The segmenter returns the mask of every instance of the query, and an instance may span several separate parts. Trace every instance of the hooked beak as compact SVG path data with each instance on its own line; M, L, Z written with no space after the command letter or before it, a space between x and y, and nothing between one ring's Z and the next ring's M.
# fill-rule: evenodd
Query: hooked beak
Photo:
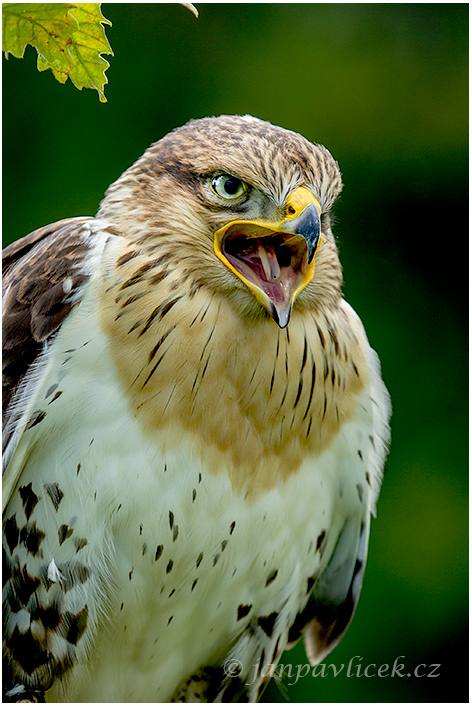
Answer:
M304 187L298 187L287 199L285 207L286 218L279 222L258 220L252 221L232 221L214 233L214 249L217 256L254 294L259 302L264 306L281 328L285 328L289 322L293 304L297 296L313 278L315 265L314 256L321 239L321 208L316 198Z

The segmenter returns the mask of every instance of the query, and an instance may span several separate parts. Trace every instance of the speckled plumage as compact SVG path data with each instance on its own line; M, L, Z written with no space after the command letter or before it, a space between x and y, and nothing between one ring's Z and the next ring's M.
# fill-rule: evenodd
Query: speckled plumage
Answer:
M5 311L6 419L4 544L7 566L4 600L7 697L71 701L256 701L267 681L268 665L275 665L283 650L304 635L309 660L316 664L336 645L348 625L361 588L370 519L379 490L388 434L389 400L359 318L341 296L341 270L330 226L330 210L342 186L338 167L327 150L291 132L249 117L224 116L191 122L155 143L108 191L96 218L74 218L43 228L5 250ZM304 282L283 319L256 297L244 279L225 265L225 234L220 258L215 233L228 233L242 229L232 249L255 269L256 284L274 271L274 283L293 274ZM314 226L320 210L321 230L311 274L298 237L283 233L311 212ZM215 174L231 174L249 186L237 201L221 199L211 186ZM250 239L247 223L265 224L257 239ZM236 660L242 665L236 676L227 666Z

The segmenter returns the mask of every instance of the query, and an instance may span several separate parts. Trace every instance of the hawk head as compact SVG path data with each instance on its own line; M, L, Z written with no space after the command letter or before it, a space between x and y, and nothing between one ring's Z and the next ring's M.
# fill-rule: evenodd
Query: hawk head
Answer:
M282 329L288 324L294 304L297 309L322 307L335 303L340 295L341 273L336 247L330 228L330 210L342 187L341 176L336 162L323 146L313 144L298 134L249 116L222 116L195 120L175 130L151 146L140 159L109 188L97 216L111 223L152 259L173 268L195 288L205 287L215 293L229 297L242 315L257 318L271 316Z

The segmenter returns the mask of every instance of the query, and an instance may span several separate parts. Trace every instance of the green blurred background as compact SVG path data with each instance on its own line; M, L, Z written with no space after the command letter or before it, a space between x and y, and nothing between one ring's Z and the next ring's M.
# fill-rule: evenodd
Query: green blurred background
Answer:
M292 686L269 686L264 701L333 702L426 702L467 701L467 538L467 137L468 4L218 4L197 2L200 19L178 4L103 4L103 14L114 23L106 31L115 54L108 69L107 104L100 104L96 93L57 83L50 72L37 73L35 51L28 46L24 60L12 58L3 64L4 120L4 244L59 218L94 214L106 187L154 141L191 118L224 113L251 113L325 144L340 163L346 188L336 208L335 229L345 274L345 296L362 317L372 344L381 356L383 375L393 398L392 444L370 545L370 556L358 611L344 639L325 662L345 669L336 677L305 677ZM357 664L393 665L397 656L410 674L417 664L440 664L439 677L356 677ZM306 664L302 645L282 657L283 664ZM346 676L348 660L357 656L353 677Z

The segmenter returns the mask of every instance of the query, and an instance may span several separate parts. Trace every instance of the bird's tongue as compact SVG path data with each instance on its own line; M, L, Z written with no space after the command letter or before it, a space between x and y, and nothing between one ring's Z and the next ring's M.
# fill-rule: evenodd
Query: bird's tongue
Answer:
M271 283L279 279L281 272L280 265L274 250L274 247L270 245L264 245L261 241L257 241L257 246L256 259L258 258L262 267L266 280Z
M306 242L302 237L279 233L265 234L268 230L263 230L258 237L254 237L255 233L236 231L228 234L224 244L224 254L233 267L247 279L260 288L269 298L277 309L283 309L290 303L292 293L299 285L306 270L307 258L307 247Z

